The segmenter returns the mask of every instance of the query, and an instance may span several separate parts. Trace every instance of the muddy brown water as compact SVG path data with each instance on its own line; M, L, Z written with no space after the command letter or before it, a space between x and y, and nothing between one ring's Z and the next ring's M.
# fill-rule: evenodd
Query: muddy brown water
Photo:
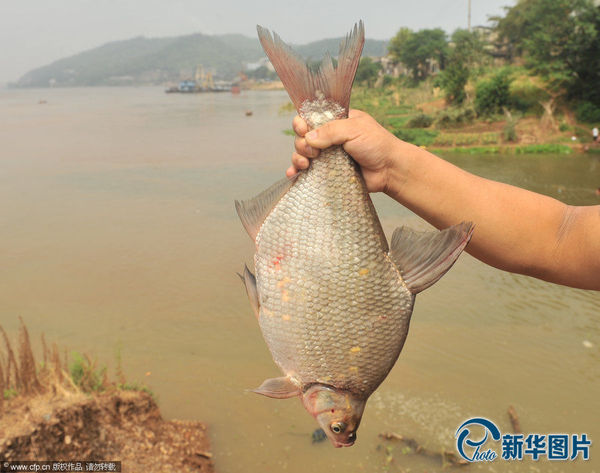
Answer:
M252 244L236 217L232 200L252 196L283 175L290 158L292 139L281 131L290 127L291 115L277 113L288 97L282 92L245 92L241 94L168 95L158 88L0 90L0 324L15 332L21 315L35 340L41 332L69 349L88 352L113 368L116 351L120 349L128 378L147 383L157 395L164 416L207 421L219 472L307 471L432 471L440 465L422 456L403 453L402 445L382 441L376 434L389 430L411 437L428 448L453 450L455 429L471 415L491 418L504 433L510 431L506 408L514 404L525 433L585 433L596 442L600 441L600 293L565 288L491 268L465 254L442 281L418 297L408 340L395 368L367 405L357 444L349 449L334 449L327 443L311 445L310 435L316 426L297 400L273 401L245 391L278 374L263 340L236 272L252 258ZM600 203L593 190L600 185L600 157L583 155L447 156L449 160L476 174L529 188L572 204L587 205ZM590 462L496 462L470 468L479 471L600 471L600 451L592 445ZM426 229L427 224L384 195L373 197L388 236L400 223Z

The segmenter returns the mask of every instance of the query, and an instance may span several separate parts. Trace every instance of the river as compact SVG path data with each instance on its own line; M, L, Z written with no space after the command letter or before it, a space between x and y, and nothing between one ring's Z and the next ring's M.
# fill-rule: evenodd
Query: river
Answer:
M327 442L312 445L310 434L317 426L297 400L272 400L247 392L268 377L278 376L236 272L252 261L253 246L237 218L232 201L253 196L281 177L290 160L293 139L281 132L290 127L292 115L278 113L288 97L282 92L243 92L239 97L228 94L166 95L160 88L84 88L70 89L0 90L0 324L13 333L22 315L34 341L41 335L67 349L89 353L113 370L118 349L128 378L145 383L156 393L164 417L204 420L209 427L218 472L311 471L438 471L440 464L423 456L404 452L402 444L382 441L377 434L387 430L412 438L431 450L454 450L456 428L467 418L477 416L493 420L503 433L511 431L506 408L515 406L525 433L586 433L595 443L600 442L600 293L566 288L491 268L465 254L441 281L418 297L407 342L394 369L368 403L355 447L335 450ZM573 205L600 204L593 190L600 185L600 155L445 156L467 171L541 192ZM600 450L592 444L590 462L503 461L469 467L477 471L600 471ZM384 195L373 196L387 236L401 223L425 230L428 224Z

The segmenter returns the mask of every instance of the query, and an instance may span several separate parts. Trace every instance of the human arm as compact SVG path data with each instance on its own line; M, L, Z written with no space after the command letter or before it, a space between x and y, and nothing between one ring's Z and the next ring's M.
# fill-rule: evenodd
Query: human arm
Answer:
M397 139L366 113L351 110L350 119L333 121L307 135L306 124L297 117L294 121L294 128L297 134L293 165L288 171L288 175L309 165L307 157L316 157L319 150L339 143L360 164L369 192L384 192L438 228L442 229L463 221L475 222L475 231L466 251L482 261L503 270L524 274L560 284L587 289L600 290L600 206L574 207L545 196L516 187L475 176L443 160L423 149Z

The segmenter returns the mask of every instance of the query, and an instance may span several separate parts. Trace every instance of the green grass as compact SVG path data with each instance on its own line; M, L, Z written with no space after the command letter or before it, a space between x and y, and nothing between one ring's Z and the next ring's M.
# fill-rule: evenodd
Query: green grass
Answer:
M436 130L414 129L399 128L391 132L397 137L404 141L411 143L418 146L427 146L434 142L435 139L439 132Z
M440 146L459 146L488 145L499 144L500 136L498 132L475 133L445 133L441 132L435 139L434 144Z
M511 154L568 154L572 152L572 148L566 145L554 144L532 144L534 145L514 146L475 146L467 147L459 146L452 148L433 148L429 151L436 153L445 153L450 152L454 153L478 155L483 154L496 154L500 153Z
M438 148L433 148L430 150L434 153L446 153L448 152L464 154L497 154L505 150L497 146L492 146L480 147L474 146L472 147L458 147L442 149Z
M3 394L4 399L7 400L8 400L18 395L18 391L15 389L11 388L9 389L4 389Z
M106 367L96 368L97 361L90 359L87 355L83 355L78 352L73 351L71 354L72 361L69 370L73 383L83 391L86 392L100 392L106 390Z
M568 154L572 153L572 148L566 145L556 144L531 144L533 145L518 146L514 147L514 153L519 154L528 154L549 153Z

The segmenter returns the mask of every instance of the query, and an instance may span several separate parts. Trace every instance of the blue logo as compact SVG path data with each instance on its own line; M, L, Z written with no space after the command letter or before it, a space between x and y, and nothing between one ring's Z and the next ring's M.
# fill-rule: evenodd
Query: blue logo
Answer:
M502 434L497 426L491 421L485 418L479 417L469 419L459 426L455 435L457 450L461 457L470 462L492 462L498 458L508 461L530 459L537 462L541 457L545 457L549 460L574 460L580 456L584 460L588 460L590 446L592 442L585 433L581 434L543 434L533 433L526 436L522 434ZM501 449L500 456L494 448L483 448L487 441L501 442ZM481 438L472 438L483 430ZM474 426L475 433L471 433Z

